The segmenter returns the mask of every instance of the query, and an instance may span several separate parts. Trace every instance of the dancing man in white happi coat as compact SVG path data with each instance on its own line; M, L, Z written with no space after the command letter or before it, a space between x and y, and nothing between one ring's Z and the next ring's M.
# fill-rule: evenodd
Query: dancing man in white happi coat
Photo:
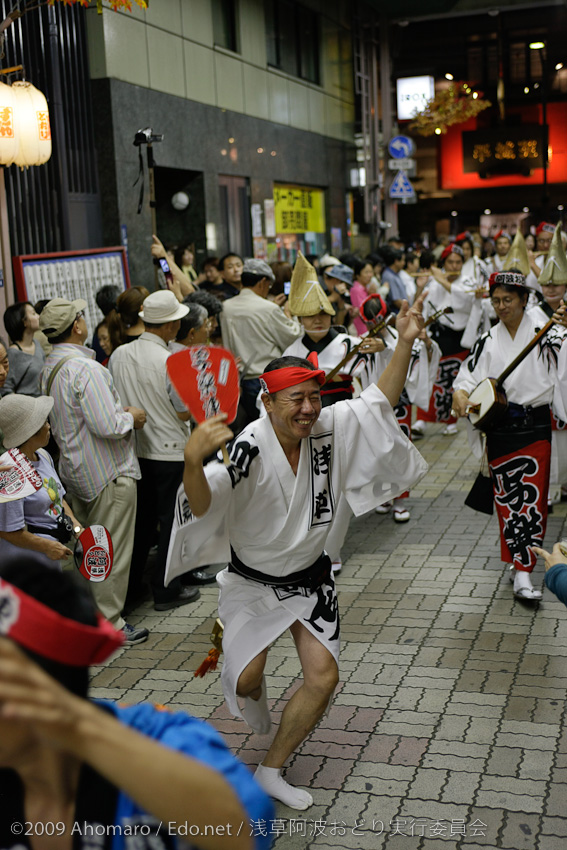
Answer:
M255 776L268 793L292 808L306 809L314 802L308 791L290 786L280 775L285 762L320 720L338 683L339 623L337 600L329 556L323 551L339 498L343 494L357 517L399 494L417 482L426 472L427 464L399 428L393 409L403 389L413 344L423 326L421 296L410 310L405 301L397 318L398 345L380 380L363 391L359 398L321 409L320 387L326 376L309 361L288 356L271 362L261 377L264 389L262 400L268 415L246 426L229 448L230 466L214 461L203 467L203 461L233 436L222 413L194 429L185 449L184 485L180 491L168 562L168 579L192 566L225 560L231 563L217 578L220 585L219 615L224 625L222 682L226 701L233 714L243 717L258 734L266 734L270 727L264 669L270 645L289 627L303 668L303 684L291 697L283 712L277 734Z

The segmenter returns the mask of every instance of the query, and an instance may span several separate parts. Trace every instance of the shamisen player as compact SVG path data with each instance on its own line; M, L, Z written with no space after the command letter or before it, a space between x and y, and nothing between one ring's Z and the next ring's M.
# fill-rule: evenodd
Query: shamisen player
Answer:
M119 850L136 845L137 850L166 850L196 847L232 850L268 850L269 837L250 838L249 821L273 817L272 803L247 770L229 751L218 733L205 723L186 714L161 711L146 703L122 708L113 703L87 700L89 665L102 663L123 644L123 635L99 615L85 586L79 586L67 575L25 559L0 566L0 846L5 850L46 847L64 850L93 848L93 839L98 850Z
M327 537L342 493L356 516L403 492L428 470L425 461L400 430L393 409L404 386L413 343L423 327L422 297L410 309L405 301L397 317L398 345L378 382L366 388L359 397L321 409L321 387L326 374L307 359L284 357L270 362L261 378L266 416L248 425L229 448L230 467L214 461L203 468L203 460L233 436L221 414L195 428L185 448L184 489L180 489L168 559L168 577L184 571L187 563L231 562L217 577L220 585L219 615L224 625L222 682L225 698L232 713L243 718L259 734L267 734L271 725L264 672L269 646L289 628L303 668L303 683L286 704L276 735L255 776L264 789L274 797L294 809L306 809L314 802L307 791L290 786L280 775L285 762L320 720L338 683L339 617L330 559L325 551ZM237 697L244 699L242 710Z
M551 442L551 404L559 419L567 421L567 336L565 330L565 306L559 306L554 316L556 323L502 384L508 400L508 409L487 433L486 450L500 528L501 558L510 567L514 596L535 602L542 598L541 591L533 587L530 576L537 561L532 548L541 545L546 531ZM458 417L466 416L470 407L469 396L482 379L499 377L531 341L543 323L526 310L529 293L523 273L511 270L495 273L489 279L490 298L499 322L479 339L462 365L454 382L453 410ZM484 452L479 440L471 446L480 458Z

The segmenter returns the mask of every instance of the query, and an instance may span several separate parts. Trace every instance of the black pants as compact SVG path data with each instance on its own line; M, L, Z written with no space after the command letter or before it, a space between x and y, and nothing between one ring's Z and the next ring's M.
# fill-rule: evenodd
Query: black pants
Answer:
M150 578L151 587L155 602L166 602L178 596L182 588L181 578L176 578L165 589L164 580L167 555L174 514L175 501L178 488L182 481L184 465L183 461L159 461L140 458L141 479L137 483L137 506L135 536L130 575L128 594L130 598L135 597L141 590L143 572L150 548L154 543L157 528L159 523L158 549Z

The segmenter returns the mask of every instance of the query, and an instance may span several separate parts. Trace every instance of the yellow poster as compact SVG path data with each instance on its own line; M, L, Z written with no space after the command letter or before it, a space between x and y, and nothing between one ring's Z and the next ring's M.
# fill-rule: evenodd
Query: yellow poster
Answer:
M316 233L325 233L325 199L324 190L303 186L274 184L274 195L276 232L281 234L290 233L296 234L309 232Z

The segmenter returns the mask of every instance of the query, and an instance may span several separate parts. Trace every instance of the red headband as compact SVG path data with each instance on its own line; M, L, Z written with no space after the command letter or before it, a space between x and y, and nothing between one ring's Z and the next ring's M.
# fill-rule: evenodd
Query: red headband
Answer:
M489 288L491 291L494 287L502 285L510 285L525 288L525 276L519 272L505 271L491 273L489 280Z
M511 236L509 233L503 230L499 230L495 235L494 238L496 240L502 237L507 239L510 243L512 241Z
M320 369L310 370L304 367L285 367L265 373L263 373L259 378L261 385L263 391L271 394L314 378L321 386L325 381L325 371ZM311 352L307 358L314 366L318 366L318 358L316 352Z
M454 253L462 258L464 257L464 253L461 247L451 242L442 252L440 260L443 261L448 257L450 253Z
M359 311L360 316L367 324L376 323L387 315L388 309L385 301L379 293L373 293L364 300L360 306ZM376 308L379 304L379 308L374 315L367 315L366 312L367 305L370 310L370 303L373 303Z
M555 226L547 222L541 222L536 229L536 235L539 235L542 231L544 232L555 233Z
M0 578L0 635L8 637L21 646L55 662L72 666L83 667L101 663L123 644L124 635L97 613L98 626L89 626L62 616L13 585Z

